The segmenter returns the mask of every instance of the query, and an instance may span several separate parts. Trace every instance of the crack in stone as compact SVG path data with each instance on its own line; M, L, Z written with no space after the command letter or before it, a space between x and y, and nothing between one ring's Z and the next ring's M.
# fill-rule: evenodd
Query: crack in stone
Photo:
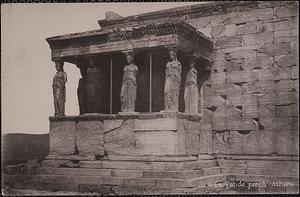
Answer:
M225 55L224 59L227 61L231 61L233 59L230 55L229 53L225 53Z
M211 21L210 21L205 25L202 27L205 28L210 24L211 24Z
M258 130L264 130L264 128L263 124L260 123L260 119L258 118L252 118L252 119L257 126L258 126Z
M116 142L125 141L129 141L125 139L119 139L121 140L117 140L105 141L104 144L107 144Z
M250 70L255 70L262 69L262 67L258 66L257 66L252 69Z
M212 107L205 108L213 112L216 111L217 107L215 106L210 106Z
M288 104L276 104L275 107L284 106L288 106L292 104L290 103L286 103Z
M241 38L242 44L242 46L245 46L245 42L243 38Z
M281 80L274 80L274 83L277 83Z
M226 104L226 106L229 106L230 104L232 106L234 105L231 99L229 97L226 97L226 103L225 104ZM227 102L227 101L229 101ZM229 103L228 103L229 102Z
M249 133L253 130L237 130L238 133L244 135L250 134Z
M230 19L230 17L226 17L221 23L221 24L226 25L225 22Z
M281 6L279 7L273 11L274 15L276 19L278 18L277 11L281 8L285 6Z
M259 130L264 130L264 126L260 123L258 123Z
M265 89L263 93L259 92L255 92L251 93L251 95L260 97L266 95L267 93Z
M220 95L221 98L225 100L227 99L227 95Z
M246 25L246 22L241 22L243 23L237 23L236 26Z
M236 108L240 111L242 111L243 107L241 106L235 106L235 108Z
M212 130L213 134L220 133L230 132L230 130L226 129L224 130Z
M125 121L122 121L121 125L117 127L112 129L105 132L104 131L104 135L108 133L116 130L120 128L124 125Z
M236 82L231 84L235 85L240 86L240 87L244 84L249 82Z
M75 142L74 153L72 154L77 155L79 154L79 151L77 145L76 139L75 137Z

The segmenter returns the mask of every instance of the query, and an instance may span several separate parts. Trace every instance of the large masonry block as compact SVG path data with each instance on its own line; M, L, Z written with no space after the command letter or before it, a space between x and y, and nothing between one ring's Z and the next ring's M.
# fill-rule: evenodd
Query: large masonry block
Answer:
M104 135L104 148L107 155L130 155L134 154L135 148L134 124L134 120L104 120L104 125L105 130ZM112 127L110 127L106 125L110 125Z
M102 121L79 121L76 125L75 137L76 141L76 146L80 155L104 155L104 138L103 125Z
M175 144L177 140L176 132L172 131L137 131L139 132L135 132L136 148L136 154L139 155L172 155L176 154Z
M293 16L297 16L299 11L295 7L293 8L280 7L280 8L276 10L275 15L279 18L283 18Z
M263 32L263 33L247 35L242 36L242 39L244 43L246 46L257 45L268 43L272 43L273 41L273 32Z
M69 155L74 154L75 150L75 122L73 121L56 121L50 123L50 154L67 155Z

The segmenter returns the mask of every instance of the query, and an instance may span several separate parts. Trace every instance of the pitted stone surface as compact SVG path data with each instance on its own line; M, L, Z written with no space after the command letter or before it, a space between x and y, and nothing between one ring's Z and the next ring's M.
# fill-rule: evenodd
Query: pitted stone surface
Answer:
M79 121L76 125L75 137L77 150L79 155L104 155L104 146L103 148L104 143L104 139L103 122L101 121Z
M56 153L62 155L69 155L74 154L75 150L75 122L71 121L65 121L63 122L52 122L50 125L50 153Z

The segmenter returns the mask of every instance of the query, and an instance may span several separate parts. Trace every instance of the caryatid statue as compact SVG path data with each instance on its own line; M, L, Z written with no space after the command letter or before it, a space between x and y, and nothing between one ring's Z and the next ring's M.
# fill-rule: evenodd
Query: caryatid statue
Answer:
M197 80L197 71L195 68L195 60L193 60L190 65L190 69L188 73L187 74L185 85L184 95L185 107L185 113L194 113L194 114L198 113L198 102L199 96Z
M166 68L165 75L166 77L164 89L164 102L165 110L168 111L178 111L179 101L179 93L181 81L181 76L182 68L181 64L177 59L177 57L176 52L172 51L169 52L170 61L166 64Z
M87 70L86 78L85 82L86 92L86 108L85 112L88 113L100 113L101 109L101 83L101 70L97 67L96 66L96 60L92 58L90 59L89 60L89 67Z
M134 64L133 59L133 54L128 53L126 56L127 64L124 68L124 72L123 76L121 92L120 96L121 104L121 111L124 112L133 112L135 111L135 107L137 88L137 82L136 78L138 71L138 67Z
M64 71L63 68L64 62L60 60L56 61L55 60L55 65L57 72L54 76L53 81L52 87L53 89L54 102L55 116L64 116L65 114L65 109L66 93L66 89L65 84L67 81L67 75Z
M82 76L79 80L77 91L78 101L79 105L79 109L80 115L84 114L86 111L86 103L87 105L86 98L86 84L87 72L87 68L84 66L79 66L80 72Z

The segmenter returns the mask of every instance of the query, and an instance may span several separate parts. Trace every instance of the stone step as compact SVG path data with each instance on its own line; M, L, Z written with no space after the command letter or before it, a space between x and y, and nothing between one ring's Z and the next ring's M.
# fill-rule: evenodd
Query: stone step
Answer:
M290 176L281 176L267 175L263 175L245 174L228 174L227 176L227 180L229 181L233 181L235 180L248 182L263 181L266 183L273 183L273 181L275 185L276 181L285 182L294 182L295 184L299 184L299 179L298 175Z
M260 190L254 190L254 192L261 192L280 191L283 193L288 192L292 193L296 191L299 186L299 177L280 177L256 175L232 175L228 174L207 176L198 178L183 180L185 179L159 179L139 178L135 179L129 178L130 179L122 178L109 178L93 176L83 176L51 175L38 175L30 177L23 175L4 175L3 176L4 183L9 182L13 184L13 188L21 188L36 189L54 191L70 191L93 192L99 192L105 194L166 194L205 193L209 191L213 193L224 190L224 184L222 189L222 184L236 181L265 183L268 188L260 188ZM281 181L283 183L292 183L295 185L288 187L270 187L274 181ZM233 193L238 192L236 193L250 192L248 191L238 191L232 190Z
M298 161L278 160L269 161L267 160L217 160L219 166L224 167L241 167L260 168L280 168L285 169L283 168L299 169L299 163Z
M79 163L79 167L84 168L105 169L116 169L149 170L159 170L172 171L187 170L191 170L204 168L209 167L215 167L218 163L214 160L195 161L189 162L140 162L134 161L136 162L130 161L113 161L105 160L103 161L80 161Z
M235 167L221 167L220 169L222 174L242 174L261 175L266 175L283 176L295 176L299 171L298 169L274 168L257 168Z
M200 182L205 182L224 181L226 176L220 175L210 176L198 178L188 179L173 179L151 178L136 178L114 177L107 177L71 175L52 175L44 174L42 175L36 175L29 178L19 181L21 175L9 175L6 178L8 182L19 182L25 185L32 185L33 188L36 183L51 184L67 184L71 188L76 188L76 184L78 186L82 184L96 185L127 186L139 186L146 187L169 188L187 188L198 187Z
M221 168L219 167L210 167L208 168L203 168L203 171L204 175L202 176L207 176L221 174Z
M109 177L118 177L137 178L142 178L143 176L143 171L139 170L128 170L108 169L98 169L78 168L59 168L45 167L41 167L36 169L36 174L65 175L69 175L88 176Z
M148 170L144 170L143 173L143 177L148 178L154 178L171 179L188 179L195 178L203 176L203 169L195 169L197 170L192 170L174 171L166 171Z
M63 175L74 175L91 176L114 177L138 178L156 178L179 179L184 179L195 178L199 177L204 176L204 172L205 168L201 169L193 170L171 171L144 170L130 170L108 169L99 169L77 168L62 168L44 167L40 167L35 170L37 175L38 174Z

